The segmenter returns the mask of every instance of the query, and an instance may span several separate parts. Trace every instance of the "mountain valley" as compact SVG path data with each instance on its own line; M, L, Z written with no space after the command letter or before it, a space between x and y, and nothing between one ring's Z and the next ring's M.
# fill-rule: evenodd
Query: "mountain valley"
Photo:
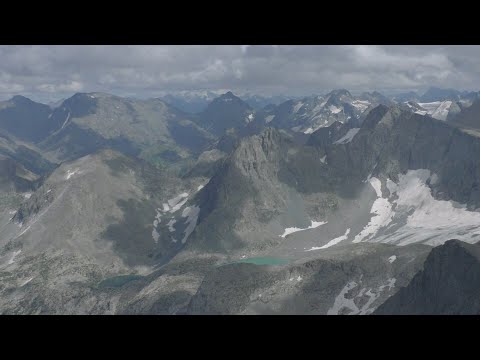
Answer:
M220 94L208 93L206 104L177 96L141 100L102 93L78 93L52 106L37 103L19 95L0 103L0 314L315 314L320 315L433 314L478 314L478 249L480 238L480 103L477 94L432 88L421 96L413 92L392 98L375 92L354 95L345 88L310 97L286 99L250 96L247 102L230 91Z

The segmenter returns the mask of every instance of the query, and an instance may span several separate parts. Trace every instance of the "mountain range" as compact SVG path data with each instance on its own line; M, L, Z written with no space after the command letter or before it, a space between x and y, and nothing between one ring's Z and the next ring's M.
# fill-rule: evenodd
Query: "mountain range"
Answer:
M79 93L54 105L40 104L19 95L0 103L0 314L11 314L463 314L478 314L478 249L480 236L480 100L476 93L431 88L423 95L412 93L390 97L374 91L355 95L344 89L297 99L236 96L232 91L139 100L102 93Z

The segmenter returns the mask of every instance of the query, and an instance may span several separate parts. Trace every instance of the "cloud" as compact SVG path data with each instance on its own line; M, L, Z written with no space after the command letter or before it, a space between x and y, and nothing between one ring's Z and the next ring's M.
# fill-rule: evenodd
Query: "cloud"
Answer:
M0 97L6 98L19 93L37 99L55 99L68 96L75 92L103 91L121 95L148 97L181 90L212 89L231 89L235 91L249 91L266 94L302 95L325 92L335 88L346 88L353 91L367 91L376 90L389 92L407 90L421 90L430 86L449 87L476 91L480 82L480 46L372 46L352 45L306 46L280 45L276 46L248 45L202 46L41 46L32 46L0 46Z
M74 92L78 92L82 90L83 90L83 85L81 82L77 81L70 81L69 83L59 84L41 84L36 87L37 90L43 92L55 93Z

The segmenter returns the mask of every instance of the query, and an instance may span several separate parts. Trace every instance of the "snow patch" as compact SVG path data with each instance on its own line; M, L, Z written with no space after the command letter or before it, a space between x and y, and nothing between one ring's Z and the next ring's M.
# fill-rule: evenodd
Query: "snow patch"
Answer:
M29 199L31 197L32 193L25 193L23 194L24 198Z
M355 238L352 242L371 241L404 245L415 243L423 243L433 246L437 246L452 238L471 243L477 242L480 234L480 212L467 210L466 204L457 204L451 201L434 199L430 188L427 184L434 184L439 181L438 176L425 169L410 170L405 174L400 174L398 184L388 179L386 183L390 200L382 197L380 180L372 177L368 180L377 194L377 198L372 205L371 212L373 216L365 227ZM397 218L402 226L393 232L377 235L378 230L387 227Z
M193 207L187 207L183 210L182 215L182 217L187 217L186 224L187 224L187 228L185 229L184 236L182 240L183 245L187 240L190 235L193 231L195 229L200 211L200 207L196 206L191 206Z
M179 203L182 199L188 197L189 194L187 193L182 193L172 199L168 200L168 205L170 205L170 207L173 207Z
M154 239L155 243L158 243L160 236L160 234L158 233L156 228L154 227L152 231L152 238Z
M376 193L377 197L382 197L381 185L381 181L377 178L373 177L374 178L370 178L369 182L374 189Z
M436 119L439 120L445 121L448 115L450 107L451 107L452 103L452 101L435 101L437 102L423 103L417 103L426 111L417 111L417 113L424 112L423 116L424 115L427 114Z
M337 244L342 241L347 239L350 232L350 228L348 228L345 233L345 234L341 236L331 240L326 244L320 247L313 247L306 251L311 251L323 249L330 247Z
M269 115L265 117L265 122L268 123L272 121L274 119L275 115Z
M350 281L352 282L348 282L336 297L333 306L327 311L327 315L336 315L344 308L350 309L353 312L358 314L359 310L353 299L349 299L344 296L350 291L359 285L354 281Z
M21 253L21 250L16 250L18 251L14 251L11 258L9 260L7 264L10 265L14 263L15 262L15 258Z
M343 110L333 105L330 105L329 108L330 112L334 114L336 114L342 111Z
M311 221L311 225L309 227L305 228L295 228L297 227L286 228L284 232L280 237L284 238L288 235L297 232L312 229L325 224L328 222L319 222Z
M302 103L304 102L298 101L300 102L296 103L293 109L293 113L297 113L304 104Z
M420 110L415 111L414 113L422 115L426 115L427 113L426 109L425 111Z
M327 156L326 155L321 158L320 157L320 161L323 163L326 163L326 160Z
M341 310L345 308L350 310L350 315L367 315L372 313L375 309L372 305L380 296L387 286L389 291L395 286L396 280L395 278L388 278L386 284L378 287L374 292L372 288L361 288L357 295L351 298L346 298L345 295L351 290L359 285L354 281L348 282L336 297L333 306L327 311L327 315L338 315ZM355 304L354 299L357 298L361 298L364 296L368 296L367 302L360 308Z
M66 125L69 119L70 119L70 115L71 115L70 111L69 111L65 120L63 124L62 125L61 129L63 129Z
M392 181L393 180L387 179L386 182L386 186L390 194L391 195L397 191L397 184Z
M443 101L438 107L432 114L431 116L436 119L444 121L446 120L449 113L449 110L452 104L452 102L450 101Z
M168 227L168 228L170 232L174 232L175 230L176 229L172 226L176 223L176 220L174 219L172 219L167 223Z
M172 214L179 210L188 200L189 193L184 192L162 204L163 209L157 208L156 211L156 216L153 225L152 236L156 244L160 238L160 234L157 229L159 224L160 224L162 215L168 212ZM190 217L188 214L190 210L186 210L190 207L184 209L182 216L184 217L188 217L186 222L188 223L185 236L182 242L186 241L186 239L190 234L196 224L196 217L195 220L195 224L193 224L193 228L191 228L191 223L193 222L194 212ZM176 231L174 226L178 220L171 218L167 224L169 232L174 232ZM204 185L200 185L197 191L201 189ZM173 242L177 242L177 239L171 238ZM198 213L196 216L198 217Z
M351 104L361 112L363 112L372 104L368 101L354 100Z
M34 277L32 277L28 279L22 283L21 283L20 287L22 287L26 285L34 279Z
M157 228L161 221L161 218L162 214L160 209L156 209L156 214L155 218L153 222L152 237L155 243L158 243L159 237L160 239L160 234L158 233Z
M380 237L379 241L404 245L417 242L422 242L434 246L440 245L452 238L472 243L479 239L475 236L480 234L480 212L467 210L465 205L454 206L452 202L444 200L436 200L432 195L431 190L427 184L428 179L438 181L437 177L433 176L429 170L419 169L417 170L410 170L405 174L400 174L396 192L398 198L395 202L397 206L397 212L409 213L406 225L394 233Z
M73 171L69 169L66 174L65 179L68 180L75 174L77 173L78 169L73 170Z
M188 198L186 198L171 208L170 213L173 213L180 209L188 200Z
M394 256L390 256L388 259L389 262L392 263L397 259L396 255L392 255Z
M20 234L15 237L17 238L19 237L28 231L31 227L31 225L30 225L24 229ZM23 222L20 226L21 227L23 226ZM35 220L34 224L36 222Z
M351 142L354 137L358 132L361 129L359 128L351 128L353 129L349 129L347 133L340 139L334 142L334 144L345 144Z
M395 287L396 279L397 278L391 278L387 280L387 284L379 287L379 290L382 291L383 291L387 286L389 291Z
M369 178L369 182L374 189L377 195L377 198L372 205L371 211L372 217L367 225L363 229L359 234L357 234L352 243L357 243L361 241L366 238L369 238L375 235L380 228L385 226L389 224L392 220L395 214L395 213L392 209L392 205L389 200L382 197L381 184L380 180L374 177Z

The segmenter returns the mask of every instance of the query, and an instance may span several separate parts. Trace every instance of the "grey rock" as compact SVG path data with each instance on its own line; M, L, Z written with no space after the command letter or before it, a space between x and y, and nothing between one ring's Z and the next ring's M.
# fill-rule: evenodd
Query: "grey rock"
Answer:
M406 314L413 315L417 314L428 315L471 315L480 313L480 244L469 244L456 240L451 240L438 247L434 248L428 256L422 270L412 279L408 285L402 288L377 309L374 314L382 315L389 314Z

